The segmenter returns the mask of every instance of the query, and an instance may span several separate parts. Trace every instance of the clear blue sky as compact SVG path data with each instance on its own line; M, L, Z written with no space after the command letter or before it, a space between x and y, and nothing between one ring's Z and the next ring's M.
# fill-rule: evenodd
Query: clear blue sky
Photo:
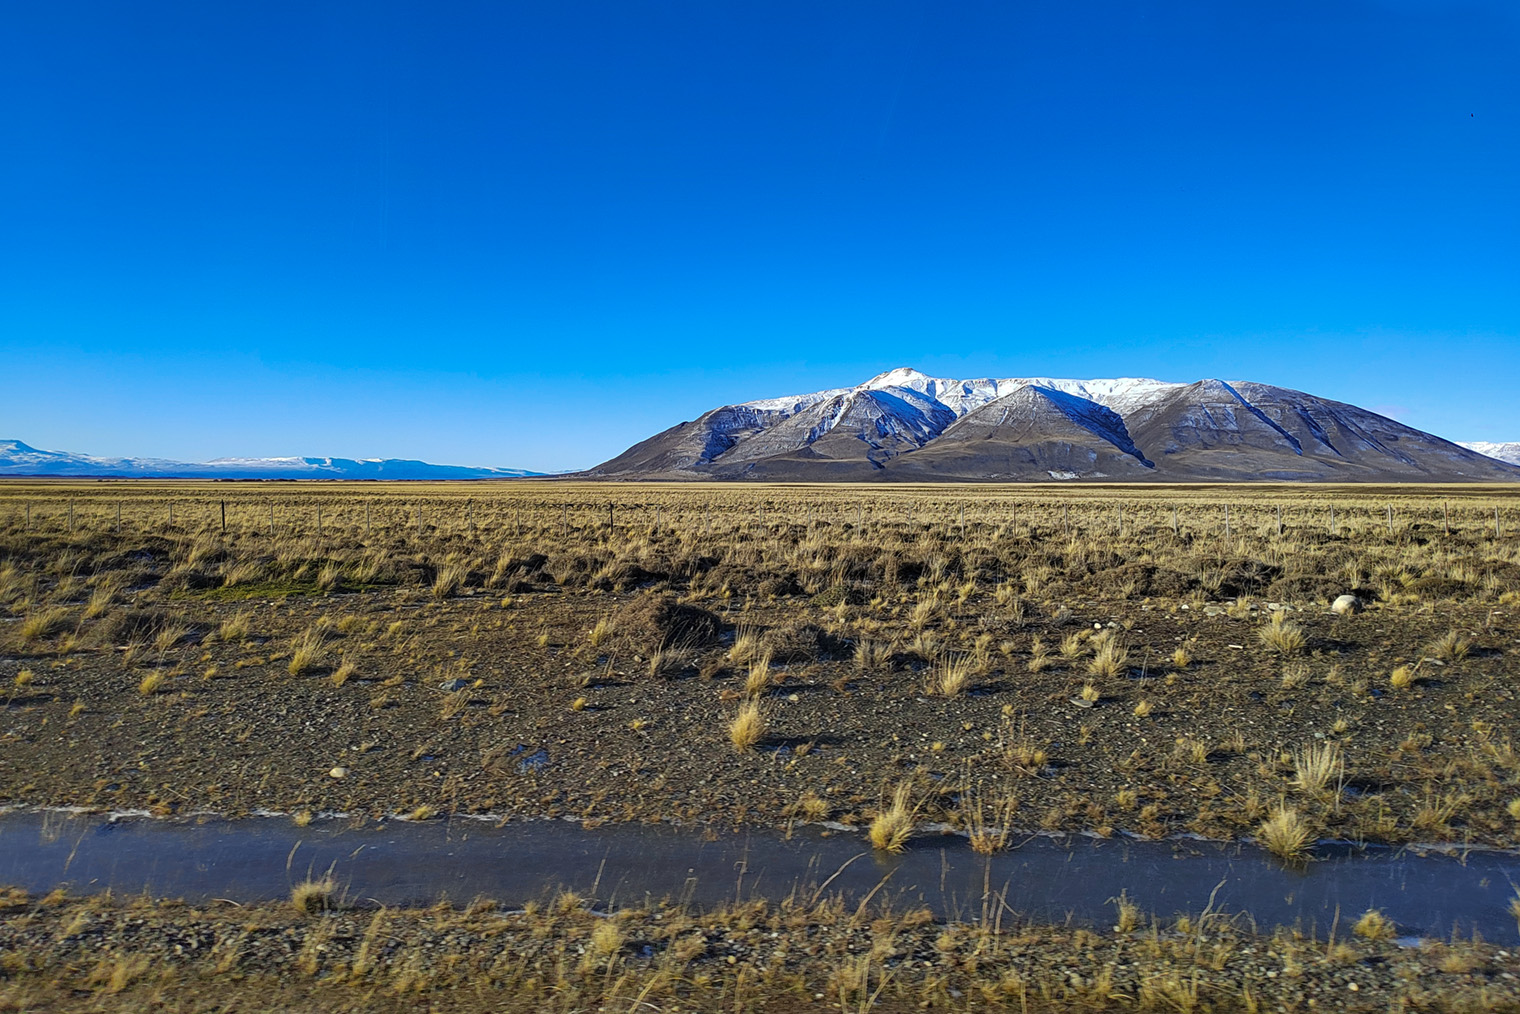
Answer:
M947 375L1258 379L1372 407L1453 439L1520 439L1520 4L1507 0L1191 2L637 2L203 2L11 0L0 13L0 434L49 448L195 459L216 455L339 454L555 469L587 466L714 404L857 382L899 364Z

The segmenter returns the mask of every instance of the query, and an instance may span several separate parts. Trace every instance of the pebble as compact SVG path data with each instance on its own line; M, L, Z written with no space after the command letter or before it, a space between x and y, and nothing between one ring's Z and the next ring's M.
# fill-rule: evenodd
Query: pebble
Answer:
M341 779L346 777L348 773L348 768L341 766L335 766L329 770L330 777L337 779Z

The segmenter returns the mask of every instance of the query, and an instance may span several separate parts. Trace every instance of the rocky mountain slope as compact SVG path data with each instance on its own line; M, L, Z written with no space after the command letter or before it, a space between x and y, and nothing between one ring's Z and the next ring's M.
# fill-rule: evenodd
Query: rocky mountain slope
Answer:
M585 475L612 478L712 478L781 481L887 480L1038 481L1083 479L1111 481L1520 481L1520 468L1352 405L1270 385L1209 379L1189 384L1142 379L1066 380L1046 378L961 380L934 378L905 367L882 374L855 387L721 406L642 441Z
M321 457L221 458L206 462L190 463L151 458L114 458L36 449L16 440L0 440L0 476L40 476L256 479L383 479L432 480L518 477L539 474L515 469L442 465L403 459L356 459Z

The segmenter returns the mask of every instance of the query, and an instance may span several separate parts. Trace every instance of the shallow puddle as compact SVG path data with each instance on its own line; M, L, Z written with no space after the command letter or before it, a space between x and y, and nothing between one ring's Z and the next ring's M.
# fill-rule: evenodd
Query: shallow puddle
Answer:
M858 834L799 829L789 840L759 832L704 837L689 830L623 825L589 829L564 821L493 823L465 819L354 824L346 820L319 820L304 828L285 818L169 820L30 811L0 814L0 883L42 893L61 886L80 895L105 891L245 903L286 897L296 882L330 874L349 903L397 905L490 898L512 906L565 888L614 906L677 897L705 906L737 899L829 896L901 907L927 905L941 918L999 920L1005 927L1027 922L1110 925L1121 892L1146 913L1166 918L1211 910L1239 914L1262 928L1293 924L1325 935L1338 920L1342 934L1364 910L1379 908L1408 935L1448 938L1454 933L1506 944L1520 942L1510 905L1520 881L1520 855L1474 851L1464 857L1399 850L1320 846L1318 862L1287 868L1254 848L1193 841L1154 842L1034 837L992 858L977 856L959 836L919 838L903 856L878 856Z

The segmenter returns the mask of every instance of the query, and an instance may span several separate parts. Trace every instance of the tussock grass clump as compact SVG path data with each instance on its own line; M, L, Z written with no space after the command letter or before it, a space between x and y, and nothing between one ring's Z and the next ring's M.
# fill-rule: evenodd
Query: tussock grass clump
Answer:
M1294 655L1303 651L1307 644L1307 637L1302 627L1288 619L1285 612L1279 611L1273 613L1270 621L1259 629L1257 633L1258 640L1266 647L1283 655Z
M1353 926L1352 930L1356 935L1372 941L1384 941L1394 939L1397 935L1397 926L1380 911L1376 909L1371 909L1364 913Z
M903 851L915 828L918 808L913 802L913 788L911 782L903 781L896 786L888 802L884 804L873 818L869 827L868 836L874 849L898 854Z
M1027 662L1027 670L1032 673L1038 673L1049 667L1051 663L1051 658L1048 647L1038 635L1032 638L1030 649L1030 656Z
M29 614L22 622L19 633L22 642L26 643L52 636L65 628L68 623L68 610L61 607L54 607Z
M325 639L321 631L314 627L309 627L292 642L292 654L286 670L293 676L299 676L310 671L319 665L326 652Z
M138 686L139 693L144 696L150 696L166 689L168 674L163 670L153 670L143 677Z
M1473 646L1472 639L1460 631L1453 629L1433 642L1427 649L1427 654L1439 660L1447 662L1459 662L1467 658Z
M468 577L469 571L468 567L458 563L444 565L438 569L430 590L433 597L437 599L445 599L451 597L461 588Z
M1120 646L1111 638L1105 638L1087 665L1088 675L1109 678L1115 678L1127 670L1128 652Z
M240 641L248 637L251 630L251 619L246 612L240 611L222 622L218 630L218 635L223 641L232 642Z
M303 915L313 915L336 907L335 893L337 889L336 881L329 876L318 879L308 879L297 884L291 889L290 904L297 913Z
M931 695L943 697L953 697L958 696L970 688L975 668L975 662L971 656L963 654L943 657L933 666L928 675L926 689Z
M760 651L761 633L758 628L748 624L742 624L737 628L734 642L728 651L728 658L735 666L747 666L757 657Z
M751 697L760 696L772 683L773 678L771 671L772 658L769 651L765 651L750 661L746 677L744 689L745 694Z
M728 730L730 742L738 752L743 753L753 749L764 737L768 727L768 719L759 701L752 698L740 703L738 710L729 724Z
M874 672L885 668L891 661L892 649L889 644L868 638L862 638L855 646L852 656L856 668L863 672Z
M1390 684L1396 689L1402 690L1413 686L1419 679L1415 668L1408 666L1397 666L1390 675Z
M1313 796L1323 795L1331 786L1338 792L1344 779L1344 762L1340 745L1330 741L1321 741L1294 751L1292 756L1295 772L1293 783L1300 791Z
M333 672L330 677L331 682L334 687L342 687L357 671L357 665L350 659L344 659Z
M1286 860L1300 860L1307 856L1309 848L1314 840L1314 834L1308 822L1297 809L1284 805L1279 805L1258 828L1259 842L1272 853Z
M163 627L156 636L153 643L154 648L161 652L168 651L187 637L191 632L189 627L181 624L170 624Z

